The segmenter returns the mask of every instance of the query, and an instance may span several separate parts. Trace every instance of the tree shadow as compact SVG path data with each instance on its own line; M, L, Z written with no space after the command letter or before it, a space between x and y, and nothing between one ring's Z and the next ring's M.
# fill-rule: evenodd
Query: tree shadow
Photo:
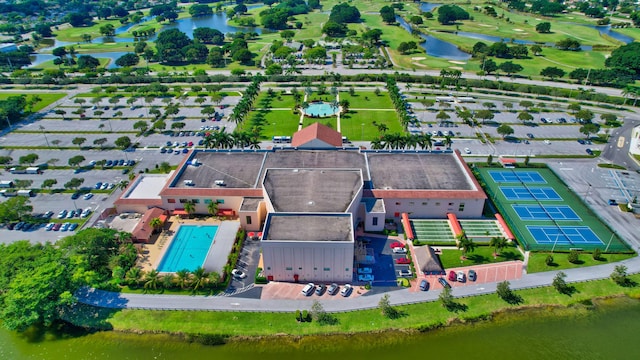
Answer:
M462 312L466 312L468 309L468 305L455 302L454 302L453 301L445 305L445 308L450 312L456 312L454 313Z
M512 293L504 298L502 299L511 305L518 305L524 302L523 298L519 295L514 293Z

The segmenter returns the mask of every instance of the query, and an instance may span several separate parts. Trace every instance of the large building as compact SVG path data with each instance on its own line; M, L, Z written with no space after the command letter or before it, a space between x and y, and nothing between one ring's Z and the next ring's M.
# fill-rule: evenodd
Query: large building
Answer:
M196 213L209 214L213 202L220 215L237 216L244 229L263 232L261 241L265 275L270 279L284 281L350 281L353 273L355 231L360 226L366 231L382 231L388 218L399 223L401 213L408 213L413 218L446 218L449 212L460 218L481 218L486 196L457 151L446 152L365 150L327 146L342 138L314 124L311 128L315 137L329 136L325 139L312 137L300 142L301 148L283 148L264 150L192 150L173 173L164 178L142 175L135 179L116 202L118 212L144 212L151 207L159 207L180 214L184 212L184 203L194 203ZM320 144L320 148L310 148L304 144Z

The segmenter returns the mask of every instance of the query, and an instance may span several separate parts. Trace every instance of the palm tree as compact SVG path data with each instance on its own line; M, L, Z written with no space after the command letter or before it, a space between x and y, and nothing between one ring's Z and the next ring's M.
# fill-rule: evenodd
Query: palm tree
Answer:
M153 289L157 289L157 285L159 280L159 273L158 271L154 269L145 275L145 279L144 288L146 290Z
M192 217L193 213L195 213L195 205L191 202L186 202L184 205L184 209L190 218Z
M134 267L132 267L132 268L128 270L125 276L125 280L129 286L136 286L142 276L142 272L140 268Z
M163 276L161 280L163 289L169 289L173 287L174 283L174 277L175 277L172 273L168 273L164 275Z
M471 239L467 238L463 231L462 233L456 236L457 244L457 248L461 250L462 250L462 258L466 258L467 251L468 252L472 252L476 249L476 244Z
M149 223L150 226L153 227L155 233L156 232L162 228L163 224L164 225L162 220L158 217L154 217L156 218L151 219Z
M184 289L188 283L190 278L191 273L188 269L184 269L176 272L177 281L181 288Z
M211 201L207 206L208 213L212 216L216 216L218 211L218 203L214 201Z
M193 273L193 278L191 284L193 291L194 292L203 287L207 284L206 283L208 276L208 274L203 267L198 267Z
M220 274L217 272L213 271L208 274L208 285L211 287L217 286L220 282L221 278Z
M117 185L117 188L123 190L128 186L129 182L125 180L121 180Z
M501 250L507 246L507 240L503 237L492 237L490 241L489 245L493 247L494 247L495 253L494 252L494 257L498 256Z
M451 147L452 141L452 137L450 135L446 135L443 142L449 150Z

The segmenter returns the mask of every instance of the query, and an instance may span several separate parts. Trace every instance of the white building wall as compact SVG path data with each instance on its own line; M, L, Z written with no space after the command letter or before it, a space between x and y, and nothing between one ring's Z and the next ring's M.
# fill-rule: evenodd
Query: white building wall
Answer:
M384 229L386 214L383 212L372 212L366 214L365 221L365 231L383 231ZM374 218L377 218L377 222L374 226Z
M400 213L405 212L409 213L411 218L446 218L446 213L453 213L459 218L463 219L468 218L481 218L485 199L435 199L431 198L427 199L421 198L416 199L384 199L384 203L386 211L386 216L390 218L395 216ZM461 210L461 204L465 204L463 210Z
M267 277L277 281L294 282L294 275L298 275L299 282L338 282L342 283L351 282L353 277L354 242L337 242L277 241L269 240L261 243L265 267L264 272Z
M116 207L117 211L118 214L127 213L137 213L144 214L149 208L154 206L150 206L142 204L121 204Z

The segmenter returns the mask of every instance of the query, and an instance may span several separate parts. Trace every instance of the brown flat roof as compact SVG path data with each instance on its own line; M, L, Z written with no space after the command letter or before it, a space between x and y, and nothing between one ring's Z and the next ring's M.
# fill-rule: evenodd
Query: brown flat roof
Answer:
M263 237L263 241L267 241L271 240L278 241L348 241L353 242L351 217L347 215L329 214L283 214L271 213L268 218L267 222L266 231Z

